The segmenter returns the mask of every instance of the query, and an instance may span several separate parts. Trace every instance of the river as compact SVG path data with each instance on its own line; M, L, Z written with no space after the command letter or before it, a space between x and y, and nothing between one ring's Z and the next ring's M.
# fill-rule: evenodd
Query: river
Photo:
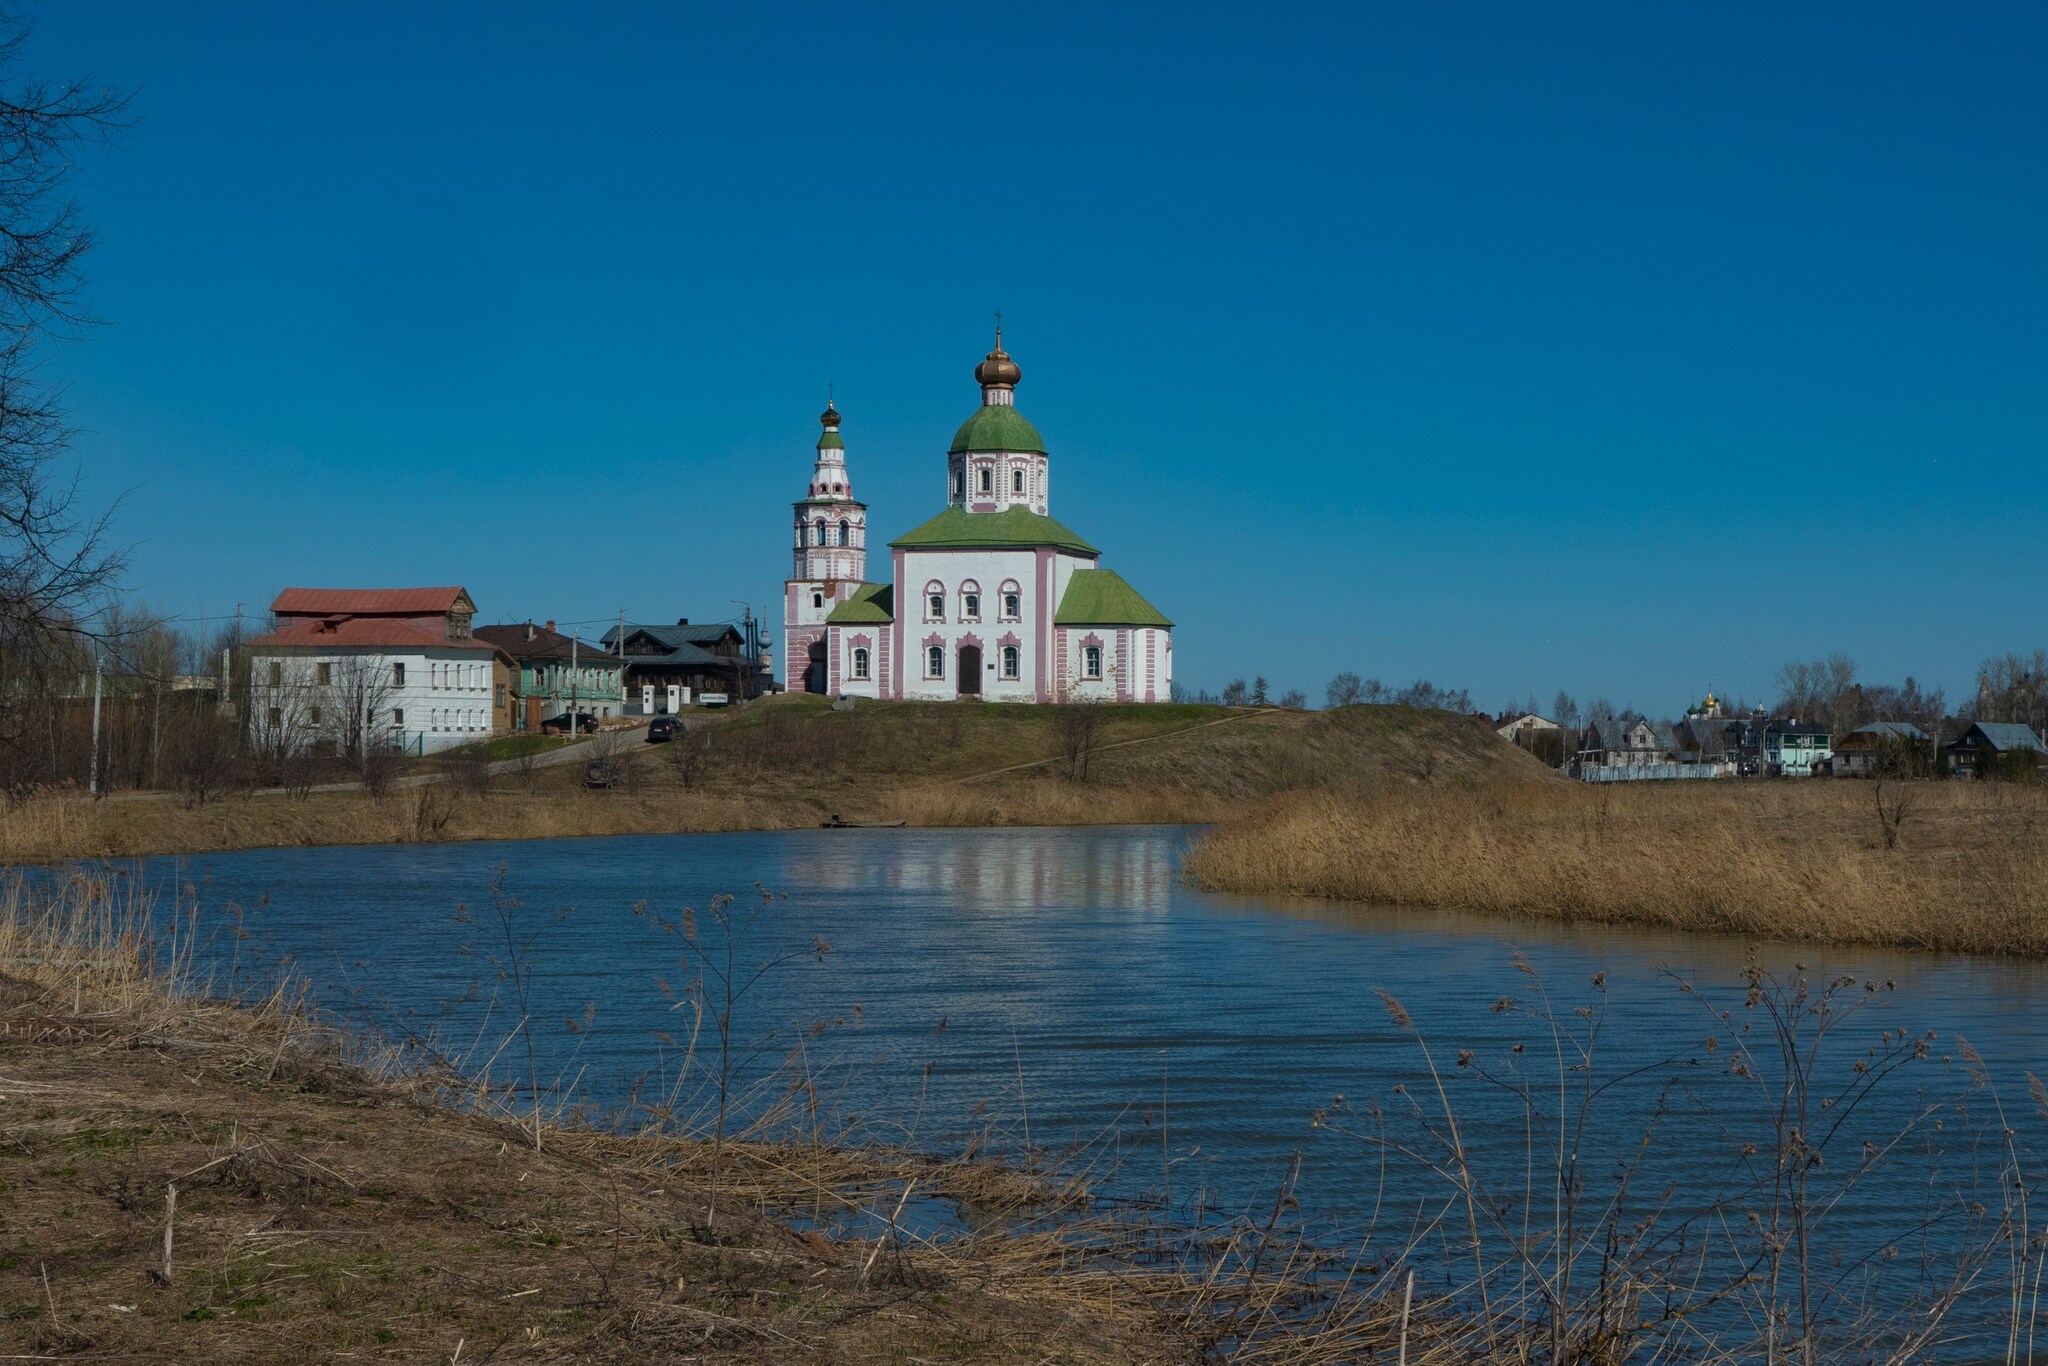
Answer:
M1288 1183L1304 1215L1336 1240L1399 1239L1443 1209L1453 1187L1416 1157L1441 1157L1450 1125L1491 1196L1524 1210L1550 1200L1541 1170L1557 1129L1539 1119L1532 1153L1524 1078L1540 1115L1577 1115L1586 1084L1599 1084L1578 1146L1588 1198L1597 1205L1650 1126L1634 1187L1670 1221L1722 1198L1757 1204L1755 1155L1784 1149L1771 1117L1782 1073L1761 1037L1772 988L1746 1009L1750 955L1780 983L1854 977L1837 1002L1860 1001L1812 1064L1818 1092L1849 1095L1899 1050L1924 1049L1857 1103L1813 1110L1807 1127L1831 1143L1816 1174L1832 1248L1918 1262L1908 1280L1954 1275L1956 1249L1986 1234L1953 1206L2000 1205L1997 1095L2028 1170L2047 1149L2026 1077L2042 1070L2048 969L2026 962L1749 944L1736 939L1199 893L1177 876L1187 830L1149 828L850 830L235 852L149 863L148 877L188 882L215 927L207 952L216 970L267 979L288 959L334 1011L360 1013L524 1080L524 1039L506 1048L514 963L528 971L535 1077L610 1111L665 1090L696 1015L688 989L732 964L735 1112L755 1113L797 1068L815 1082L825 1131L954 1151L981 1133L995 1146L1115 1156L1114 1184L1188 1209L1255 1209ZM682 1092L703 1109L716 1037L711 1011ZM1529 1011L1547 998L1567 1043ZM709 908L730 893L730 938ZM1894 1280L1866 1297L1912 1298ZM1994 1087L1972 1085L1973 1049ZM1410 1153L1383 1161L1382 1132ZM1592 1035L1590 1065L1573 1050Z

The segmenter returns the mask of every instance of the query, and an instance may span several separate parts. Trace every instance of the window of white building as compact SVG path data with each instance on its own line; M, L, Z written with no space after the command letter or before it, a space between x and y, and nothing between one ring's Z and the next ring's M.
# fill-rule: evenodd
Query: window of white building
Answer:
M945 611L945 594L942 587L935 582L927 586L926 594L927 608L926 621L939 621L944 619Z
M870 675L870 657L869 650L865 647L855 647L852 651L852 677L857 680L867 680Z
M1100 679L1103 675L1102 647L1092 645L1084 647L1083 655L1084 677L1091 679Z
M976 592L968 592L963 595L963 611L965 619L977 622L980 618L980 595Z
M405 665L401 662L392 663L392 686L401 688L405 686Z
M850 521L843 519L838 523L838 544L843 547L850 545L851 535Z
M1025 490L1025 477L1022 469L1013 470L1013 493L1022 494Z
M821 592L814 592L812 595L814 608L822 608L823 602L823 596Z
M1016 680L1020 675L1020 652L1017 646L1003 646L1001 653L1001 676L1006 679Z
M984 465L979 472L979 491L986 495L992 491L992 471Z
M1020 615L1020 594L1015 591L1005 591L1002 596L1002 615L1005 620L1017 620Z
M392 714L392 723L396 726L403 726L404 722L404 712L402 708L394 708ZM396 666L402 668L402 666Z
M944 665L944 651L942 646L932 644L927 651L927 677L934 679L942 678Z

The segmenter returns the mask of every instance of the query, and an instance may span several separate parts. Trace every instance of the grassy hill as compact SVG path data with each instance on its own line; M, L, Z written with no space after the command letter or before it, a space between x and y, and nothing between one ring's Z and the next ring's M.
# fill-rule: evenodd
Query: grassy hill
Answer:
M1469 787L1517 778L1543 780L1548 771L1471 718L1399 707L1356 707L1326 712L1191 705L1105 705L1077 709L987 704L864 703L840 712L825 698L786 695L723 713L692 714L686 737L666 746L602 737L578 747L577 755L613 757L622 779L613 790L586 791L581 762L487 774L480 763L449 762L446 781L372 797L362 792L231 796L190 810L173 799L47 800L0 811L0 861L321 843L369 843L777 828L814 825L830 817L936 826L1217 821L1285 792L1369 794L1416 787Z

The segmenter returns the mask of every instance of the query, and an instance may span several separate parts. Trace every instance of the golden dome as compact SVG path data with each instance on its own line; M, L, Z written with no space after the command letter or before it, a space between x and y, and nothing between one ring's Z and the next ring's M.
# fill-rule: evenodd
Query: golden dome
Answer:
M820 416L821 425L828 430L835 430L840 426L841 416L837 411L834 402L828 399L828 407Z
M1021 369L1002 347L1001 328L998 324L994 348L975 368L976 381L985 386L1015 386L1021 379Z

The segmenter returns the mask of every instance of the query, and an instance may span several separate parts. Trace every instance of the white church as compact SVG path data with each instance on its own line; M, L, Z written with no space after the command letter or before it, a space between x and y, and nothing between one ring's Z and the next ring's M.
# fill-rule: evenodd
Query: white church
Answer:
M955 433L947 455L947 505L941 513L890 542L893 582L867 581L867 507L853 497L836 406L827 404L807 496L794 504L794 573L785 585L784 678L792 690L883 699L1043 702L1096 701L1163 702L1171 699L1171 622L1112 570L1101 567L1099 550L1049 515L1050 460L1038 431L1013 405L1021 369L1003 349L999 327L995 347L975 369L982 405Z

